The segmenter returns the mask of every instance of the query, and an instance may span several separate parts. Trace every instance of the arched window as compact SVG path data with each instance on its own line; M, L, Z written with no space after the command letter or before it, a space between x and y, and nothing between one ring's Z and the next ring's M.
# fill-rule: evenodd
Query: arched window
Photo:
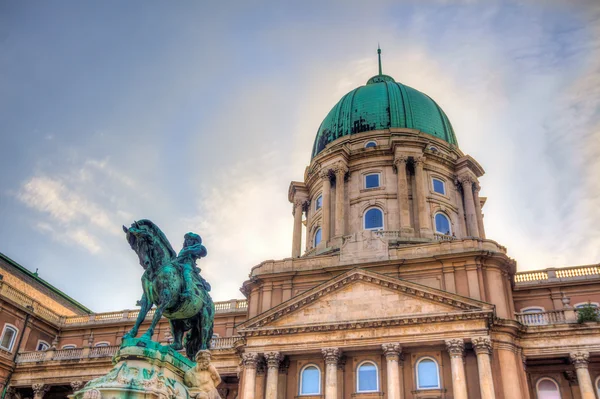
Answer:
M561 399L560 391L557 383L552 379L546 377L539 379L536 385L537 397L539 399Z
M521 311L521 313L539 313L544 312L544 308L542 307L536 306L532 306L530 307L522 308Z
M317 228L314 235L314 247L315 247L321 242L322 236L322 232L321 228Z
M590 306L594 308L598 309L599 305L597 302L582 302L584 303L579 303L574 305L575 310L576 309L579 309L588 306Z
M600 376L596 379L595 386L598 398L599 396L600 398Z
M447 235L451 235L451 227L450 222L448 218L445 214L439 213L438 212L435 216L435 225L436 233L441 234Z
M18 332L17 328L9 324L5 324L0 341L0 348L8 351L12 351Z
M322 207L322 195L320 195L316 198L315 203L315 211L321 209Z
M109 346L109 342L103 341L105 342L100 342L95 344L95 347L105 347Z
M434 358L426 357L419 360L416 365L417 385L417 389L440 389L439 370L438 365Z
M43 351L47 350L50 346L48 343L42 340L39 340L36 347L36 351Z
M380 174L378 173L372 173L365 175L365 183L364 187L368 189L369 188L375 188L380 187Z
M369 208L364 214L364 230L382 230L384 226L383 221L383 212L378 208Z
M432 179L433 191L440 194L445 195L445 184L442 180L435 178Z
M76 348L76 345L72 344L69 344L67 345L62 346L61 350L62 349L72 349Z
M364 148L372 148L377 147L377 142L372 140L370 141L369 141L365 144Z
M369 361L365 361L357 366L357 392L379 392L379 387L378 370L375 363Z
M307 365L301 370L300 375L300 384L299 395L320 395L321 391L321 374L320 370L317 366L313 365Z

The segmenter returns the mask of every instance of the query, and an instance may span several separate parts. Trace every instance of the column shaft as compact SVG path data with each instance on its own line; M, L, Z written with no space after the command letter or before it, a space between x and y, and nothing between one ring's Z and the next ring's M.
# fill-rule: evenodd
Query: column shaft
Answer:
M279 372L279 367L280 361L282 357L279 352L272 352L264 354L267 362L267 378L265 395L265 399L277 399L278 388Z
M589 352L578 352L576 353L571 353L570 358L576 369L577 379L580 388L581 398L584 399L595 399L596 397L594 392L594 388L592 382L589 372L588 366L589 360Z
M491 358L490 358L492 351L491 341L489 337L477 337L472 339L473 349L475 350L477 358L480 389L481 395L481 399L495 399L495 395L491 363Z
M453 399L468 399L465 370L464 369L464 339L453 339L451 340L446 340L446 346L451 358L451 366L453 394Z
M478 184L476 184L475 187L473 194L478 228L479 234L480 237L485 239L485 233L483 221L483 217L480 200L479 196L479 192L480 188Z
M398 343L382 344L383 351L386 357L387 367L387 399L403 399L403 389L402 378L400 372L400 366L401 347Z
M321 225L322 240L326 245L330 238L331 205L331 185L329 177L329 171L327 170L321 173L321 177L323 182L322 187L322 227Z
M408 192L407 171L406 167L407 157L402 155L396 157L395 162L397 173L397 192L399 215L400 228L404 231L412 231L410 219Z
M326 365L325 380L325 399L337 399L338 394L337 379L337 367L339 359L341 354L338 348L323 348L322 351L325 361Z
M258 358L258 354L254 353L243 353L242 356L242 362L244 366L244 378L243 395L243 399L255 399L256 381L256 369Z
M467 177L460 178L463 190L465 213L467 224L467 235L473 237L479 237L479 232L473 193L473 179L469 176L465 176Z
M343 165L337 165L335 170L336 180L336 190L335 225L335 236L341 236L345 234L345 209L344 205L345 195L345 175L348 169Z
M431 218L427 211L427 198L426 200L427 192L425 183L424 162L426 157L415 158L415 175L417 196L419 228L421 237L428 237L431 233Z
M293 212L294 218L293 234L292 253L293 258L299 257L301 253L301 246L302 224L303 201L299 200L295 200Z

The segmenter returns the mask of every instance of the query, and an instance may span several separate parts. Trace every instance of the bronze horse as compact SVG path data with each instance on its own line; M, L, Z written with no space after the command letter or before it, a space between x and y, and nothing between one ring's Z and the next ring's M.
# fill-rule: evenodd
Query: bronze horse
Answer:
M209 293L210 285L199 275L199 270L195 265L196 260L205 256L207 252L200 237L193 233L186 234L183 248L177 256L163 232L151 220L141 220L133 223L129 228L122 226L129 244L138 256L140 265L145 269L142 279L143 295L139 302L141 309L134 326L123 338L136 338L140 326L153 304L157 307L150 326L142 338L151 340L155 327L163 315L170 321L173 343L169 346L177 351L183 349L182 339L185 332L189 331L185 338L186 356L193 361L198 351L208 349L213 333L215 306Z

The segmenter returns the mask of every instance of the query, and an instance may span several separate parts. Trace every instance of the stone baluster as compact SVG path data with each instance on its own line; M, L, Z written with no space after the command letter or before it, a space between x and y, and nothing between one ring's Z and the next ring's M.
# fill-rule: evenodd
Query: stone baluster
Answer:
M480 237L485 239L485 233L483 220L483 216L482 212L480 199L479 197L480 185L476 182L474 185L473 198L474 196L474 203L476 212L476 216L479 234Z
M425 184L425 179L424 164L426 160L424 156L414 157L415 173L416 191L418 215L420 235L422 237L429 237L432 235L431 226L431 218L427 210L427 189L428 185Z
M259 357L257 353L250 352L242 354L242 363L244 367L244 376L243 399L255 399L256 379L256 371L258 363Z
M293 258L299 257L301 253L301 245L302 225L302 221L303 209L305 201L304 199L295 199L294 202L293 213L294 219L293 232L292 255Z
M490 337L476 337L471 340L477 357L479 381L481 395L481 399L495 399L495 395L492 371L491 366L491 361L492 347ZM515 384L515 381L511 382Z
M381 345L386 358L387 368L387 399L403 399L403 382L400 365L401 359L401 347L399 343L387 343Z
M84 386L84 382L79 380L78 380L70 383L73 393L74 393L80 390Z
M589 361L589 352L580 351L578 352L570 354L570 359L576 369L577 379L580 388L581 398L584 399L595 399L594 387L593 386L588 367Z
M49 391L50 387L49 385L41 383L34 383L36 384L32 384L33 396L34 399L43 399L44 395Z
M341 351L337 348L323 348L322 353L324 357L326 365L325 380L325 399L337 399L338 394L337 393L337 368L341 355Z
M453 399L468 399L466 380L464 365L464 339L451 339L445 341L446 347L451 359L451 366L453 394Z
M405 155L396 155L394 162L397 173L397 192L399 216L400 230L407 235L411 235L414 231L411 225L410 217L408 193L407 166L408 157Z
M282 355L278 352L270 352L264 354L267 364L267 373L266 392L265 399L277 399L278 388L279 370L280 363L282 359Z
M330 173L329 169L323 169L320 174L322 181L322 221L321 232L322 236L321 238L325 245L326 246L331 237L330 220L331 222L331 188Z
M465 210L465 214L467 225L467 235L473 237L479 237L479 233L477 217L475 204L474 199L473 190L474 178L469 175L462 175L458 179L462 186Z
M345 177L348 170L345 164L341 163L336 163L334 170L336 178L336 192L335 225L335 236L341 236L345 234Z

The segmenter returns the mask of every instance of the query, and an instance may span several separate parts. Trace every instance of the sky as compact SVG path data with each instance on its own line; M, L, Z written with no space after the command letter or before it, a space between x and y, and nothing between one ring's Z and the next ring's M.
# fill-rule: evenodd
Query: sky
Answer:
M286 194L291 180L302 180L318 127L331 108L347 92L363 84L377 72L376 47L381 44L384 73L431 96L449 115L462 151L474 157L485 169L480 196L488 197L484 210L487 237L504 245L521 270L600 263L600 2L591 0L498 2L494 1L186 1L0 1L0 251L93 310L108 311L133 308L141 293L139 278L143 272L120 227L139 219L150 218L162 229L178 252L188 230L201 234L209 254L198 263L210 284L214 301L243 297L239 289L252 267L263 261L290 256L293 216Z

